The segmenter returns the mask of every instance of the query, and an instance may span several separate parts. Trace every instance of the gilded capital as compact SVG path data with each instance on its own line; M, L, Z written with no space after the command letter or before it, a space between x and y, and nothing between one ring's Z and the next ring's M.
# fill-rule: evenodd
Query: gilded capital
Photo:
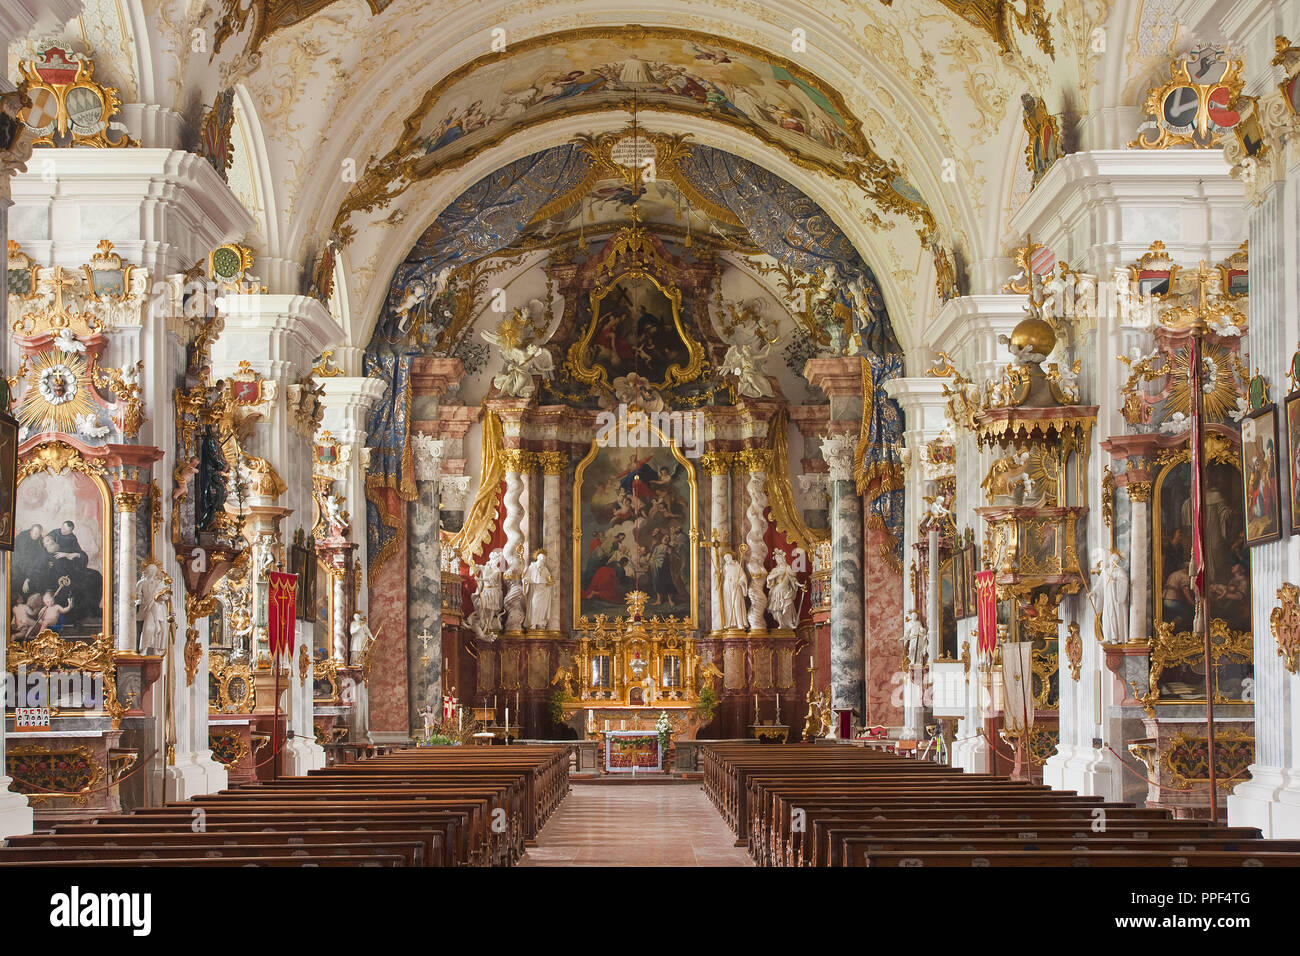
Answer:
M742 470L750 473L765 472L770 454L768 450L751 448L738 452L735 456Z
M709 475L725 475L730 473L734 454L729 452L708 452L701 456L700 463L705 473Z
M1128 482L1125 487L1131 502L1140 503L1148 502L1151 491L1151 481Z
M116 510L120 513L134 513L138 510L144 497L144 493L124 492L118 492L113 495Z
M508 472L520 473L531 470L531 453L521 449L503 449L500 454L504 469Z
M535 454L544 475L563 475L568 462L567 454L559 451L546 451Z

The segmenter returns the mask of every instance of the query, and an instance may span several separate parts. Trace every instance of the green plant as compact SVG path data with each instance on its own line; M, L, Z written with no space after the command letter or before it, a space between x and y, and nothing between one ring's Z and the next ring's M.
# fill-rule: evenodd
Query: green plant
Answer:
M711 685L706 684L700 691L694 711L696 716L705 721L712 720L720 700Z
M659 741L660 754L666 758L671 738L672 726L665 712L662 711L656 723L656 729Z
M557 688L552 693L548 702L548 713L552 724L557 725L562 724L564 715L563 704L571 698L561 689Z

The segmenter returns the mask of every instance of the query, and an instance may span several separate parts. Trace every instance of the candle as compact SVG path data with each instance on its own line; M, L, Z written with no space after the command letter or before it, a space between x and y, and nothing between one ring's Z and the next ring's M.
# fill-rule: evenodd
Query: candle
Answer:
M505 709L505 737L508 743L509 731L509 723L510 710L508 706Z
M780 698L779 693L776 697L776 724L780 725Z
M463 709L458 706L457 711L458 733L463 730Z

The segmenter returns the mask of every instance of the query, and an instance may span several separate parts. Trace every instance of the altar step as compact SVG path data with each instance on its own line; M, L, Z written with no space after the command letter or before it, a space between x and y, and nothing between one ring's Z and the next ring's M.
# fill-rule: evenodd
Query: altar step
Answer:
M570 779L575 782L603 784L699 784L703 779L703 774L696 772L655 772L651 771L637 774L624 773L570 774Z

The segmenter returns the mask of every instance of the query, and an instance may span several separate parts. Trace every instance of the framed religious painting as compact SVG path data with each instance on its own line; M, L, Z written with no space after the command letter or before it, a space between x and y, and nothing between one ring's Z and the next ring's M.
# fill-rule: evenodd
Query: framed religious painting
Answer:
M0 413L0 550L13 551L15 534L14 528L15 516L18 434L19 427L17 421L7 414Z
M1288 465L1286 473L1289 500L1290 530L1292 534L1300 533L1300 456L1300 399L1300 390L1287 396L1285 400L1286 444Z
M691 543L697 535L697 485L692 465L675 445L668 445L665 435L656 431L655 444L636 447L606 446L599 438L576 470L574 494L574 620L603 614L613 618L627 613L627 595L636 590L648 595L645 611L647 619L671 617L693 623L698 619L698 550Z
M1260 407L1242 418L1241 464L1245 514L1245 535L1247 547L1279 539L1282 535L1280 489L1280 467L1278 441L1278 410L1276 404L1270 403Z
M8 633L10 641L30 638L47 629L64 638L90 638L111 632L112 549L111 544L111 496L96 464L82 459L76 450L57 442L52 453L41 458L47 468L24 462L24 474L16 484L14 496L18 525L10 558Z

